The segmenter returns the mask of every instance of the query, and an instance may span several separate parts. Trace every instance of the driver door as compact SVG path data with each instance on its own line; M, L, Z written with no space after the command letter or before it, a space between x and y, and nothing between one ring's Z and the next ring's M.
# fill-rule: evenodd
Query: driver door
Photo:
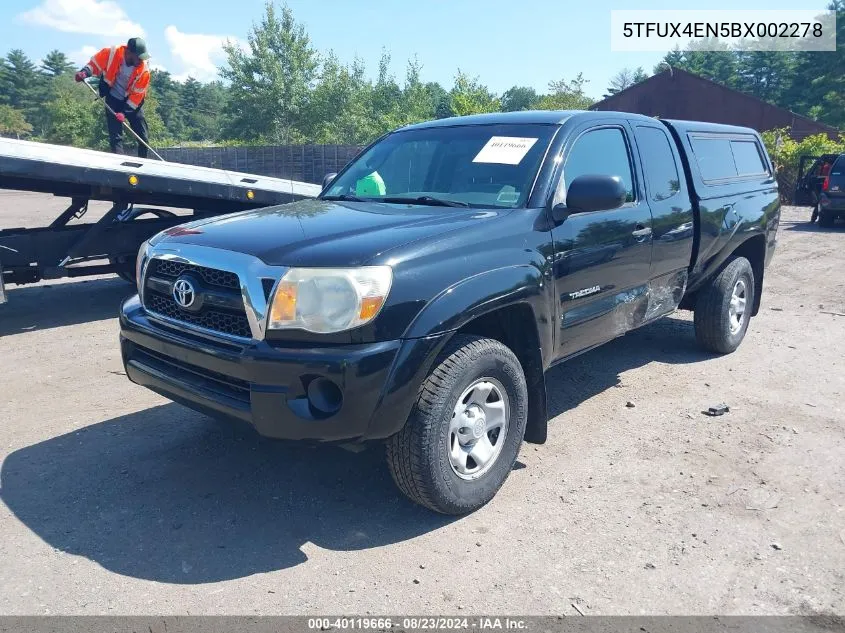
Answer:
M634 156L632 136L627 125L622 121L617 125L605 125L588 127L577 132L577 138L567 150L553 204L565 201L567 184L581 175L607 175L620 177L628 190L627 202L616 209L571 214L552 231L555 251L554 278L559 308L558 358L565 358L616 337L642 322L647 304L646 290L650 275L652 251L652 217Z

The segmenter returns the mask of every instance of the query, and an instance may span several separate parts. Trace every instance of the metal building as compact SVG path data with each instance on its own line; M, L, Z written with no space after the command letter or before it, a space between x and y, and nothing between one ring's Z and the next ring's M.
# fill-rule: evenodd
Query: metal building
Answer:
M677 68L670 68L593 105L591 110L623 111L670 119L694 120L750 127L760 132L777 128L789 127L793 138L799 141L807 136L824 133L834 140L839 139L840 131L832 127L768 103L755 97L729 88L710 80Z

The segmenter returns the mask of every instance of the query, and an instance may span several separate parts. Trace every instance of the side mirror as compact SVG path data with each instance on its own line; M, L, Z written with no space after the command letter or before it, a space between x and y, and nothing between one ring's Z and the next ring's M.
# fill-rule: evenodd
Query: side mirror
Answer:
M569 214L581 212L585 212L616 209L626 203L627 193L626 189L619 176L595 175L581 175L571 182L567 190L566 207Z
M322 181L322 189L324 190L328 188L333 181L338 175L336 172L332 172L325 175Z

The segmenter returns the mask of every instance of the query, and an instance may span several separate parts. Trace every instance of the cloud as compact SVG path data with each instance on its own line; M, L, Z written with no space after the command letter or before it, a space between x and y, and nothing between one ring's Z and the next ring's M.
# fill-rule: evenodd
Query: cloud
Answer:
M219 65L225 62L226 56L223 47L227 40L240 44L235 37L229 36L195 33L183 33L176 27L172 25L166 27L165 33L176 72L173 78L181 81L191 77L204 81L219 79Z
M40 5L19 15L20 19L28 23L46 27L65 32L80 33L113 37L121 37L144 36L144 30L139 24L131 21L126 13L117 3L110 0L43 0Z
M73 51L68 54L69 59L80 67L86 64L96 52L101 49L90 45L84 45L81 49Z

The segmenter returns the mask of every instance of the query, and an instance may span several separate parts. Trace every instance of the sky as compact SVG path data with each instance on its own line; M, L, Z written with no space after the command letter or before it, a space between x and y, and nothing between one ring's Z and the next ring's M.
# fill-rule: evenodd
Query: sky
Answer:
M342 61L350 62L357 56L363 59L372 77L383 49L391 53L391 70L402 83L408 59L416 56L422 66L422 81L438 81L449 89L459 68L500 94L515 84L545 91L551 80L572 79L581 71L589 82L585 91L594 98L603 95L612 76L622 68L642 66L649 73L664 54L610 52L610 10L615 9L765 9L826 8L827 0L712 0L686 4L677 0L656 0L587 2L563 0L287 0L297 21L304 25L316 49L325 52L332 50ZM263 14L264 0L135 0L121 3L110 0L0 0L0 56L17 47L38 61L51 49L58 48L82 65L94 51L138 35L146 37L153 67L165 69L180 80L192 76L203 81L217 78L217 67L226 60L221 47L226 38L245 43L250 28Z

